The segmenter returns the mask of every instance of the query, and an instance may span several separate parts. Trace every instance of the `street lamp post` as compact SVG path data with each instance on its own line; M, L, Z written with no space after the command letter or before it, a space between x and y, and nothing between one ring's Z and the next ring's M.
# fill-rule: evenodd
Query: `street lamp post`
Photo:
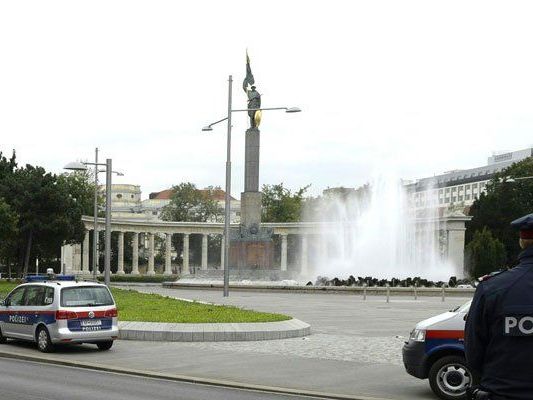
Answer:
M105 219L105 246L104 269L104 282L108 287L110 283L111 246L111 196L112 176L113 172L120 176L124 174L112 170L112 159L106 159L106 164L98 163L98 149L96 149L96 156L95 163L83 162L72 162L66 165L63 169L79 171L87 169L87 165L95 165L95 185L98 183L97 176L99 171L98 168L102 166L105 167L106 175L106 196ZM98 187L95 186L94 207L94 236L95 238L93 248L93 273L96 279L97 269L97 246L98 242L97 229L98 224L97 211L97 195Z
M111 248L111 194L112 168L112 159L106 159L106 202L105 225L105 252L104 279L105 285L109 286L110 282L110 278Z
M97 279L98 267L98 243L99 239L98 232L98 166L98 148L95 148L95 170L94 172L95 176L94 187L95 185L94 194L94 205L93 203L94 211L93 210L94 218L93 243L93 257L92 264L94 281Z
M230 238L229 234L230 224L230 220L231 182L231 130L232 94L232 75L229 75L228 84L228 103L227 126L227 153L226 170L225 205L224 237L224 258L223 262L224 274L223 297L229 297L229 260Z
M231 191L231 131L232 127L231 122L232 112L244 112L262 110L284 110L288 113L294 113L302 111L296 107L276 107L268 108L246 109L232 109L232 75L229 75L228 84L228 106L227 117L212 123L202 128L202 131L211 131L213 130L212 126L227 120L227 152L226 169L225 202L224 239L224 259L222 260L224 273L223 294L224 298L229 296L229 261L230 239L230 213Z

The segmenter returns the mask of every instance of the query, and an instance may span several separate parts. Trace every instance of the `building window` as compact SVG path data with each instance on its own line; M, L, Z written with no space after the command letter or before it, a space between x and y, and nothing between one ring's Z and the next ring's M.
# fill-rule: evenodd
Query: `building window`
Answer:
M119 199L123 198L122 197L122 194L118 194L115 196Z
M134 197L134 195L131 195L131 199L135 198Z

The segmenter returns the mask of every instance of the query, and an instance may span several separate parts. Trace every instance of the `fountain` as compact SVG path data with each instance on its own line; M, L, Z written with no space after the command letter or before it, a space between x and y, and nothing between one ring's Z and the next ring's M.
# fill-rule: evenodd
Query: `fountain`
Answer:
M436 281L441 280L447 282L451 276L457 275L456 268L444 259L442 242L437 203L435 198L432 207L417 211L412 202L405 186L398 177L391 173L377 175L370 184L355 190L326 192L312 208L304 211L304 219L323 222L318 245L310 260L309 269L301 278L314 281L317 276L339 277L345 279L350 275L364 277L370 276L381 279L404 278L417 276Z

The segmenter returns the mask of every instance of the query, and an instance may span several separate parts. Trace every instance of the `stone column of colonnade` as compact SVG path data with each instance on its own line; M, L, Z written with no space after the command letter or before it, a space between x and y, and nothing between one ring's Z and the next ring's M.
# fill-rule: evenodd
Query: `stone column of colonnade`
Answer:
M222 236L221 243L221 247L220 264L220 269L222 270L224 269L224 265L225 247L225 239L223 234Z
M120 231L121 232L118 232L118 253L117 274L121 275L125 274L124 269L124 232Z
M281 260L280 267L281 271L287 271L288 247L288 243L287 245L288 239L288 234L281 234Z
M208 235L203 233L202 237L201 258L201 269L203 270L207 270L208 258Z
M139 239L139 233L137 232L133 232L132 245L132 269L131 274L134 275L139 275L138 263Z
M82 265L82 273L84 274L88 274L90 273L89 268L89 263L90 243L89 236L91 232L91 231L87 230L85 232L83 244Z
M185 233L183 236L183 273L187 273L192 274L192 270L190 269L189 262L189 234Z
M165 249L165 267L164 274L167 275L171 275L172 273L171 260L171 246L172 234L167 232L166 236Z
M308 238L306 234L302 234L301 237L301 268L300 272L303 274L307 273L308 269Z
M466 229L463 222L459 223L452 223L448 222L447 233L447 258L452 264L455 267L458 278L462 278L467 275L464 269L464 253L465 233Z
M150 232L151 233L148 233L149 242L149 246L148 265L147 275L155 275L154 262L155 252L154 233Z

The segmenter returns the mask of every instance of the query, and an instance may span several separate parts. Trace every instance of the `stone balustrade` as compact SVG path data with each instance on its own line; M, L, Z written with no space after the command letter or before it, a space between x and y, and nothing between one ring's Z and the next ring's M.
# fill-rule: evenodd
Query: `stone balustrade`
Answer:
M115 260L111 270L120 275L127 273L139 276L139 251L141 247L147 259L146 275L155 275L158 270L165 275L171 275L175 269L182 275L192 274L210 269L222 269L221 262L224 258L223 231L224 223L167 222L120 220L116 219L111 222L112 235L118 235L117 248L111 249ZM309 253L311 248L323 255L328 253L327 242L316 239L332 230L338 229L338 224L314 222L300 222L296 223L263 223L262 225L273 230L274 236L278 236L279 252L274 270L306 273L309 267ZM459 268L464 266L464 242L465 224L470 218L463 215L452 215L439 218L439 230L445 233L447 259ZM90 239L94 225L93 217L84 216L83 221L86 228L85 237L81 244L65 245L63 249L64 272L70 273L91 274L90 257ZM209 235L221 235L222 241L218 265L209 265ZM181 265L172 265L172 243L173 235L181 235L183 244L181 253L182 259ZM191 235L201 235L200 264L195 266L191 261L191 252L190 241ZM162 238L160 248L164 250L163 264L155 266L156 250L155 245L156 237ZM131 245L131 265L125 265L125 235L130 235ZM295 244L291 247L298 249L298 254L289 254L289 237ZM98 230L103 232L106 223L102 217L98 222ZM231 228L238 228L238 224L233 224ZM100 265L98 270L102 271L103 266Z

